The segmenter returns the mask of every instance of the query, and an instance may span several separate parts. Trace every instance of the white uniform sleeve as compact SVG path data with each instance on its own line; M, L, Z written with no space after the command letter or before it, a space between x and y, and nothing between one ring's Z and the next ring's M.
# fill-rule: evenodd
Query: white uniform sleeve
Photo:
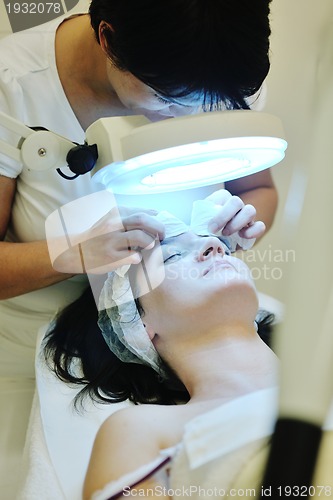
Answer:
M21 121L23 118L21 114L24 107L22 101L22 90L16 79L13 76L10 70L2 65L0 65L0 111L13 117ZM23 166L21 164L1 153L1 142L0 145L0 175L12 178L16 178L21 173ZM0 139L16 147L20 139L19 135L9 131L1 125L1 117L0 119Z

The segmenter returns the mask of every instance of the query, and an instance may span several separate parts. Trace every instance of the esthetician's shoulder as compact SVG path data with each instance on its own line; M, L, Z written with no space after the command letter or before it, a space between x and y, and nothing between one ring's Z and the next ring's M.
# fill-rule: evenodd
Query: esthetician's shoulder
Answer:
M44 70L50 65L50 57L54 59L55 41L55 35L58 27L63 21L71 17L67 14L58 17L46 23L24 30L4 36L0 41L0 69L7 69L12 71L18 78L22 77L29 72L36 72Z

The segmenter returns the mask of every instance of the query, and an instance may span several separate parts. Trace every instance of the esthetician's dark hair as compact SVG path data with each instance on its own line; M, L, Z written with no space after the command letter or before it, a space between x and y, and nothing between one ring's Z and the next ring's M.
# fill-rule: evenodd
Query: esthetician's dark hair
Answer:
M208 109L215 109L221 102L229 109L249 109L245 99L258 91L269 71L269 38L270 34L269 15L270 0L92 0L90 7L91 24L99 43L99 27L102 20L109 24L103 31L109 57L118 69L129 72L160 94L165 97L179 98L195 93L203 96L203 101Z
M122 362L111 352L105 341L97 324L98 313L90 286L76 301L66 307L59 315L53 327L47 335L44 350L44 355L48 365L62 381L83 386L76 398L76 405L84 402L84 398L88 396L97 402L114 403L129 400L135 403L173 404L188 401L189 395L184 386L173 371L166 365L162 366L169 374L168 380L163 380L151 367L140 364ZM268 345L272 329L273 315L261 312L258 322L258 333ZM145 314L137 299L137 305L141 316Z

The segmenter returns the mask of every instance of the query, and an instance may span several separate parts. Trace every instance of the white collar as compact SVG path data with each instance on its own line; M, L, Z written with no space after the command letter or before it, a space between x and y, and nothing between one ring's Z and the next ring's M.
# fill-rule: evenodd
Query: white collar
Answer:
M191 470L195 469L212 460L227 454L249 443L271 435L273 432L278 412L278 390L276 387L250 393L222 405L193 419L186 425L183 442Z

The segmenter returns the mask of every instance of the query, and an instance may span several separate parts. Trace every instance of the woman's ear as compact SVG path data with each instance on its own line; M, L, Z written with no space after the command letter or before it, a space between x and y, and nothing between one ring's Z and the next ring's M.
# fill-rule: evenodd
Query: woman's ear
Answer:
M156 334L155 329L149 324L144 324L144 326L149 337L151 341L153 340Z
M105 36L105 32L108 31L114 32L112 25L104 21L101 21L99 25L98 33L100 45L103 51L107 56L108 54L108 48L107 41Z

